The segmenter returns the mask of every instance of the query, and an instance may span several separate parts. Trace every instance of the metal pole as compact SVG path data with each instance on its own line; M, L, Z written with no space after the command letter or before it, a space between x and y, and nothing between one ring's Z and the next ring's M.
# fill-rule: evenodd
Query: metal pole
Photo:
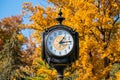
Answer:
M56 68L58 75L57 76L57 80L63 80L64 78L64 68L66 67L62 66L57 66Z

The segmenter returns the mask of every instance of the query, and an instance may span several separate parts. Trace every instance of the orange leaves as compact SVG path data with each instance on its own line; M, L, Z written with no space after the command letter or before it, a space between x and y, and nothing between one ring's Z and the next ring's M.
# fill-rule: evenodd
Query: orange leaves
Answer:
M117 79L115 80L120 80L120 72L119 70L116 74Z
M0 40L0 52L2 50L3 44L3 40L1 38Z
M16 29L20 30L19 25L21 24L22 20L22 16L11 16L13 17L3 18L0 22L0 37L4 42L7 38L8 39L12 36L13 32L18 31Z
M17 34L17 39L22 42L24 39L24 35L23 34L19 34L18 36Z
M30 17L30 21L33 21L32 25L31 23L32 27L31 28L38 30L44 31L43 30L47 27L52 26L55 22L55 20L54 20L56 17L55 18L56 12L54 11L55 10L49 7L45 8L47 9L45 11L44 8L41 6L37 6L33 7L31 3L24 3L23 6L23 10L24 12L28 12L29 14L29 12L33 15L31 16Z
M23 6L24 9L32 14L30 18L31 21L33 21L32 24L29 25L29 27L35 30L33 34L31 36L32 40L31 41L32 43L37 44L37 48L36 46L34 50L34 55L31 56L33 56L37 54L41 55L41 51L40 50L41 48L41 43L40 45L41 39L41 32L45 29L52 26L53 25L57 24L55 20L55 19L57 16L58 11L58 7L62 7L63 17L65 17L66 20L62 23L64 24L71 27L79 32L80 36L80 54L79 52L80 57L76 64L76 65L71 66L75 69L77 69L76 71L76 75L78 76L77 80L99 80L104 79L109 72L111 68L112 65L111 64L116 62L120 62L120 58L119 54L120 50L120 30L117 28L120 28L120 26L118 22L116 25L117 17L119 18L118 14L120 14L120 10L118 2L118 0L71 0L49 0L49 2L52 2L54 6L54 9L52 5L52 9L51 6L44 9L43 7L39 6L32 6L32 4L25 3L24 8ZM30 57L34 59L33 64L34 64L40 67L36 74L40 75L43 74L46 78L46 80L55 78L56 72L53 71L54 74L50 74L52 73L52 70L49 70L46 66L41 63L43 63L40 58ZM105 63L104 58L106 58L107 57L110 61L110 63ZM68 72L64 74L67 76L69 75L69 72ZM37 62L38 59L40 62L40 66ZM40 49L38 49L38 45L40 48ZM107 65L107 67L104 66Z
M21 17L23 16L14 16L7 18L3 18L1 21L1 25L5 25L3 26L7 28L18 26L18 24L22 22L22 18Z
M33 7L32 3L28 2L24 2L22 6L22 14L25 15L29 12L35 13L37 10L37 8L35 7Z
M23 67L22 65L20 68L20 70L28 75L31 75L29 74L34 72L33 69L28 66Z
M46 67L42 67L37 71L37 75L43 75L41 74L45 75L46 75L46 76L45 80L54 80L56 78L57 72L55 70L51 70L44 68Z

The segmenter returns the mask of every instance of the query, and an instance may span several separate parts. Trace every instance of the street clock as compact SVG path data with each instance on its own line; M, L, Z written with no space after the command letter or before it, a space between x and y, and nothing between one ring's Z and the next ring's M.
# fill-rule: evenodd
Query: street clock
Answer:
M62 14L62 13L60 10L59 16L60 17L56 18L59 23L58 25L55 25L47 29L43 32L42 41L42 59L46 62L51 66L60 65L70 65L78 59L79 49L79 45L78 32L77 32L71 28L65 25L62 25L62 21L65 19L61 16Z
M68 65L71 66L72 62L74 62L78 59L79 55L79 37L78 32L77 32L73 29L68 26L64 25L62 25L62 21L66 18L64 18L60 15L62 15L62 13L60 9L59 16L59 17L55 19L60 23L57 25L52 26L49 28L45 29L44 33L43 31L42 40L42 59L51 66L55 68L57 70L58 74L58 80L63 80L63 76L64 70Z

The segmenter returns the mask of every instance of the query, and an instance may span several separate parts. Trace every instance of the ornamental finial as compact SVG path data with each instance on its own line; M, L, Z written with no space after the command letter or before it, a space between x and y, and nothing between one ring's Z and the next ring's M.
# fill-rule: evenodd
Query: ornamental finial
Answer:
M62 12L60 7L60 10L58 14L59 15L56 19L59 23L61 25L63 20L65 20L64 16L63 18L62 16Z

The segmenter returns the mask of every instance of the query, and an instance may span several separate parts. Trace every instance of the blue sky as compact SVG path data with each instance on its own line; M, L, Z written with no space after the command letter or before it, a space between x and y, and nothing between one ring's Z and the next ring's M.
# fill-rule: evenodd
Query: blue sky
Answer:
M12 15L17 15L21 14L22 6L23 2L32 2L34 6L35 5L40 5L45 6L49 5L45 2L48 0L0 0L0 19L1 19L5 17L14 16Z
M8 17L17 15L21 14L22 8L23 1L24 2L32 2L34 6L35 5L40 5L45 7L49 5L49 4L45 2L48 0L0 0L0 19L5 18L3 17ZM26 29L22 31L27 38L32 32L32 30L30 30ZM24 23L28 23L28 19L26 18L24 18Z

